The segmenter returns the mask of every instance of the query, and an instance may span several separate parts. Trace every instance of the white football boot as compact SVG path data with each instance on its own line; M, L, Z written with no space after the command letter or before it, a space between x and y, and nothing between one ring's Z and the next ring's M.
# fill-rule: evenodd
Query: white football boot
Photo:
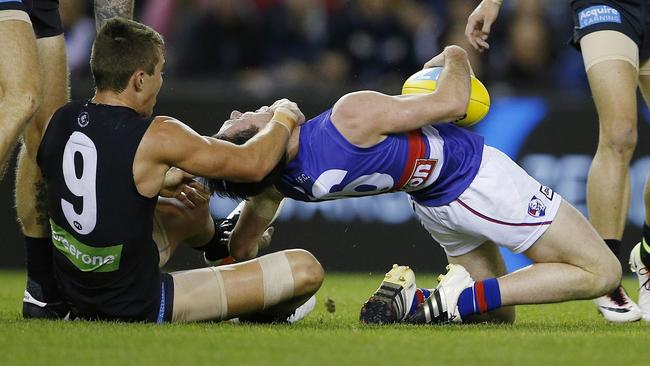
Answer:
M640 253L641 247L642 245L647 246L648 244L643 240L634 247L631 252L629 262L631 271L636 273L639 281L639 290L638 307L640 308L642 315L642 319L646 321L650 321L650 276L648 272L648 268L642 263Z
M433 291L429 297L419 306L417 310L407 321L411 323L432 323L436 324L462 321L458 311L457 304L460 294L467 288L473 286L474 282L470 275L463 266L455 264L449 264L447 267L448 272L443 276L438 277L439 284Z
M399 322L405 320L409 313L416 291L415 276L412 270L407 266L399 266L395 263L391 270L385 275L384 279L379 287L375 292L363 305L360 312L360 321L364 323L382 324Z
M638 321L641 317L641 311L628 295L623 287L620 285L611 293L594 299L594 301L600 314L607 320L611 322L629 322Z
M288 323L295 323L301 320L314 310L316 303L316 297L317 296L313 295L303 304L294 310L294 312L286 319Z
M297 322L303 319L315 309L316 303L316 296L312 295L307 301L297 308L284 320L285 321L292 324ZM238 318L232 318L227 321L234 324L239 324L243 322ZM281 318L280 322L284 321L282 320Z
M71 320L70 304L60 300L55 302L47 302L39 300L44 298L41 285L34 281L28 276L26 289L24 291L22 314L25 319L33 318L38 319L56 319Z

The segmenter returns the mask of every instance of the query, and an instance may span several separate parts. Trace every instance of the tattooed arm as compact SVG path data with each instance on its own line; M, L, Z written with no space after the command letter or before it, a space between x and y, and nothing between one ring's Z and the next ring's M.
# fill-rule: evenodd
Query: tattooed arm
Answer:
M134 0L94 0L94 7L96 26L97 32L105 24L108 19L115 17L120 17L132 20L134 11Z

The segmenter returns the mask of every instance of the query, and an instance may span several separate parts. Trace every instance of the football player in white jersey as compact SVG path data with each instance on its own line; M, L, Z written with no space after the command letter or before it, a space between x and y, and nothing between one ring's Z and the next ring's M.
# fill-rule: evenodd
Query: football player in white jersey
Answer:
M221 180L210 180L211 188L224 196L249 196L230 240L230 253L239 260L256 256L258 242L286 196L306 202L377 194L398 190L408 191L411 205L423 225L446 252L451 267L436 289L417 292L412 271L404 266L395 267L361 311L361 320L367 322L416 322L483 321L512 322L515 316L513 305L548 303L597 297L613 290L620 282L621 266L591 225L579 212L552 190L536 181L499 150L483 145L479 136L449 124L465 112L469 98L470 70L466 52L461 47L451 46L427 63L425 67L443 66L437 90L431 94L395 96L369 91L348 94L339 99L331 109L294 130L288 146L286 161L260 183L245 184ZM216 137L240 144L269 122L270 114L263 108L255 112L233 112ZM526 255L536 263L517 272L507 273L497 246L502 246ZM423 171L426 175L422 180L414 175Z

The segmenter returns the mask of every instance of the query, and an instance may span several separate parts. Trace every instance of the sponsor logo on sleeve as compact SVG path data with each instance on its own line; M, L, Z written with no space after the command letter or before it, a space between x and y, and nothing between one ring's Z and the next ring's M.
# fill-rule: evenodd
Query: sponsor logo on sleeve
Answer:
M579 27L581 29L595 24L602 23L621 23L621 15L619 11L609 6L605 5L598 5L596 6L592 6L582 10L578 13Z

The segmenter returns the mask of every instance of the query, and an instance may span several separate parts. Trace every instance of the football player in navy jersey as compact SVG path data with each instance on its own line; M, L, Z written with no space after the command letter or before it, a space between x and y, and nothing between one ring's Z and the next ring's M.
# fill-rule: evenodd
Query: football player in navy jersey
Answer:
M2 0L0 4L0 38L13 42L4 42L0 55L0 81L2 113L0 119L0 166L9 155L5 155L15 144L16 134L22 132L21 145L16 164L15 197L16 212L25 243L27 282L24 293L23 318L55 318L64 316L69 310L62 301L53 277L51 235L46 206L46 188L36 161L37 150L47 122L54 112L69 100L68 74L64 41L64 32L59 13L59 0ZM118 17L131 19L133 15L134 0L94 0L95 23L98 30L109 18Z
M470 69L466 53L461 47L451 46L427 63L425 67L443 66L436 91L428 94L393 96L371 91L362 91L344 95L331 108L297 128L292 134L285 159L261 183L240 183L219 179L209 179L211 189L222 195L248 198L230 240L230 252L241 260L256 255L259 240L284 197L310 202L405 191L414 210L422 224L444 249L450 264L449 271L434 290L416 289L413 272L407 266L397 266L391 270L378 290L362 308L361 319L366 322L389 322L404 321L432 323L481 320L512 322L514 318L514 305L547 303L596 297L611 291L620 283L621 271L618 261L585 218L554 191L533 179L503 153L484 144L481 136L447 122L454 121L465 113L470 93ZM216 137L237 143L244 143L267 124L271 114L262 109L256 112L233 112ZM524 269L508 275L497 246L503 246L519 253L524 253L536 263Z
M570 4L575 27L570 43L582 53L585 69L599 118L599 135L598 146L591 165L587 181L587 204L590 221L615 255L619 254L630 198L629 166L637 141L637 87L639 87L648 106L650 99L650 0L570 0ZM630 268L637 273L639 284L639 305L635 304L622 287L618 286L614 291L595 300L598 310L607 320L615 322L627 322L642 319L650 322L650 276L647 269L650 263L650 184L646 184L644 195L646 215L641 242L636 245L630 254ZM468 18L465 34L471 44L480 52L489 49L488 39L492 25L498 16L502 0L483 0Z
M201 186L191 181L192 175L229 178L240 181L258 181L270 171L284 154L291 131L305 119L295 104L287 100L278 101L271 110L271 121L256 138L241 146L199 135L186 125L172 117L151 115L161 85L164 60L164 43L161 36L151 28L136 22L116 18L109 21L100 31L93 45L91 67L97 91L91 100L66 104L52 116L39 147L37 160L48 188L47 204L54 248L54 272L58 286L74 317L123 321L172 322L251 318L261 321L296 320L296 310L316 292L322 282L323 270L317 260L305 250L285 251L266 255L252 261L221 267L211 267L168 274L159 270L180 243L206 251L221 244L221 239L209 215L206 196L201 197Z

